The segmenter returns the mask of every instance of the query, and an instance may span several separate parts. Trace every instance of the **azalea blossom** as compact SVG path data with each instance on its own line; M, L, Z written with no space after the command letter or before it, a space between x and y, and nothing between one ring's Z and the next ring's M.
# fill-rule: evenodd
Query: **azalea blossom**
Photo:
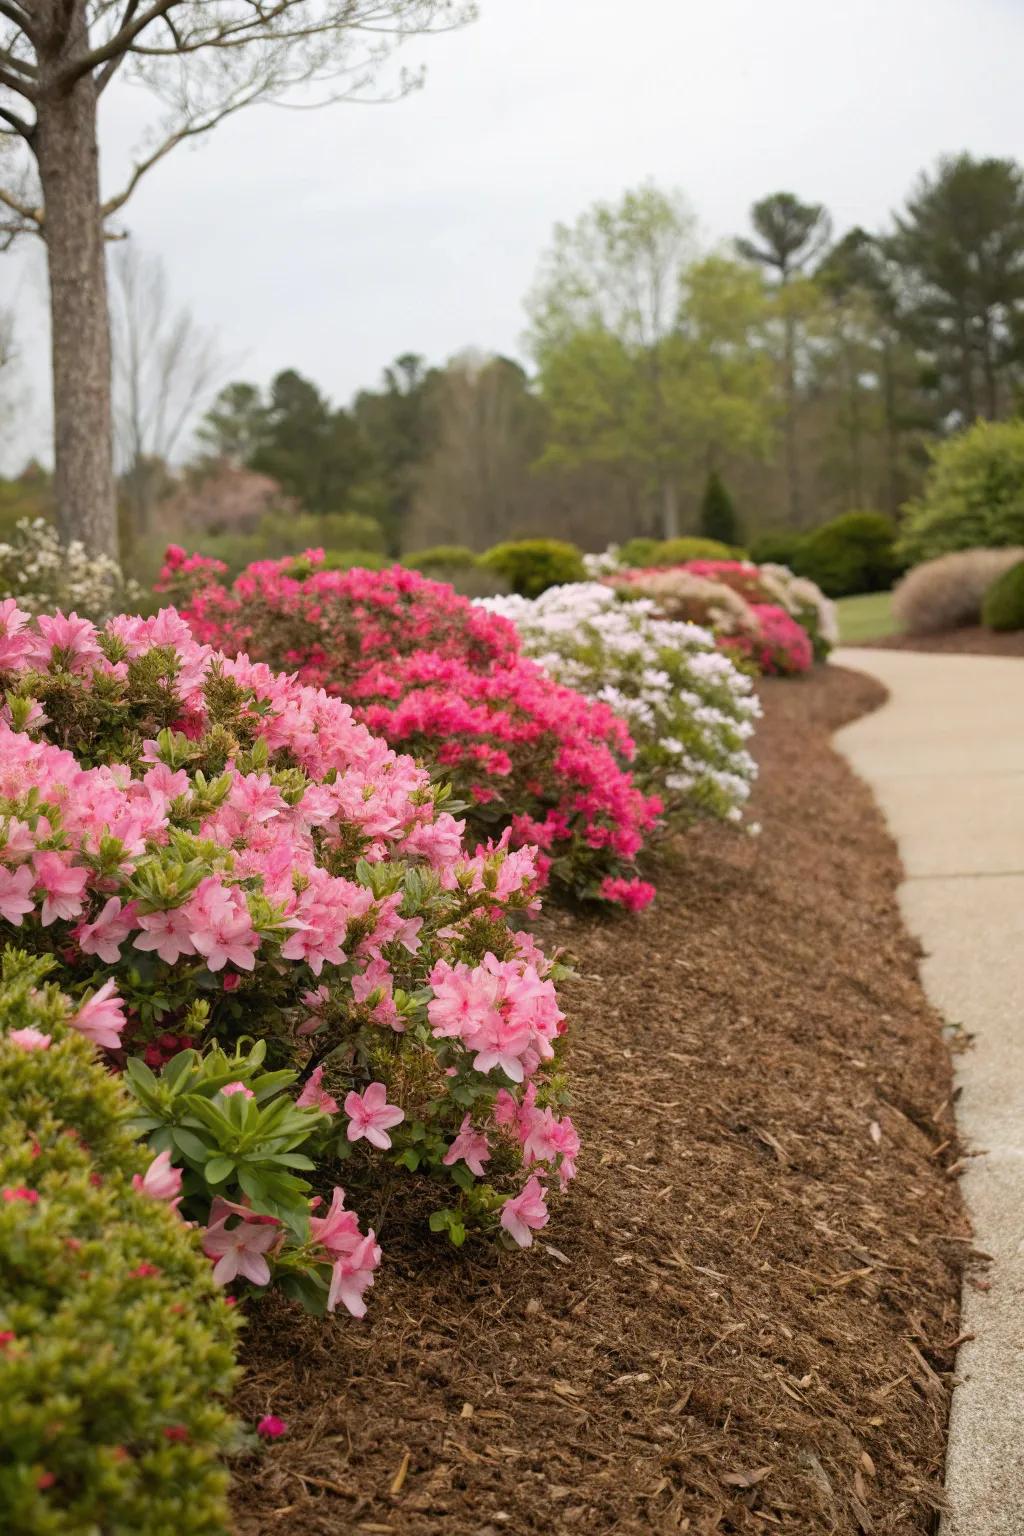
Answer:
M351 1143L364 1138L380 1150L388 1150L392 1144L388 1130L405 1120L404 1110L387 1102L387 1088L382 1082L372 1082L362 1094L354 1091L349 1093L344 1100L344 1110L349 1119L347 1138Z
M321 1086L325 1067L321 1063L311 1074L297 1098L296 1103L298 1107L316 1107L326 1114L332 1115L338 1112L338 1102Z
M451 1166L461 1159L478 1178L485 1174L484 1164L491 1158L490 1146L486 1135L473 1129L471 1115L467 1114L463 1119L459 1132L442 1160L445 1166Z
M340 1301L353 1317L364 1318L367 1309L363 1297L365 1290L374 1284L374 1273L380 1262L381 1250L375 1240L375 1234L371 1230L352 1251L340 1257L333 1264L327 1306L327 1310L332 1313Z
M127 1022L124 1012L124 1002L117 994L114 979L109 979L87 1000L69 1020L71 1026L99 1046L116 1050L120 1045L120 1036Z
M536 1176L531 1176L519 1195L506 1200L501 1210L500 1223L520 1247L530 1247L533 1241L533 1231L543 1228L549 1220L545 1193Z
M25 1027L8 1031L6 1038L17 1047L28 1052L46 1050L51 1044L52 1036L43 1032L32 1026Z
M0 917L16 926L20 927L24 916L34 910L34 901L31 894L34 883L33 871L27 864L13 870L8 870L0 865Z
M265 1256L278 1240L279 1235L278 1226L243 1218L232 1228L227 1227L230 1214L208 1227L202 1238L202 1247L207 1256L216 1259L212 1277L217 1284L225 1285L240 1276L259 1286L267 1285L271 1278L269 1265Z
M169 1151L164 1150L154 1157L144 1175L134 1174L132 1180L133 1187L138 1191L154 1199L167 1202L175 1209L180 1202L181 1196L182 1174L181 1170L171 1165Z
M243 1081L234 1081L223 1086L218 1092L225 1097L229 1097L235 1095L240 1095L246 1099L254 1099L254 1092Z

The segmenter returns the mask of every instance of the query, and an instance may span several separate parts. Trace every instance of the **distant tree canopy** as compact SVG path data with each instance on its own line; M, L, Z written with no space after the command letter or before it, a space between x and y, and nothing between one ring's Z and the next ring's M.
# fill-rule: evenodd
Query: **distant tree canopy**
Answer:
M282 370L268 385L237 379L221 388L199 425L194 463L178 471L167 464L181 415L174 402L193 393L205 339L187 316L169 308L158 280L131 286L132 267L117 268L129 346L117 397L132 405L122 480L122 516L145 565L160 538L177 534L208 542L230 563L286 551L297 538L378 559L441 544L481 550L506 539L555 536L592 548L632 537L710 531L723 542L818 526L842 513L873 510L897 519L919 496L932 449L980 419L1011 420L1020 413L1024 375L1024 172L1013 162L960 155L921 176L888 230L851 229L834 238L825 206L788 192L772 193L752 206L749 231L726 248L700 250L693 216L682 196L646 184L557 227L527 300L529 371L514 359L467 348L438 367L410 351L386 366L378 383L341 405L295 368ZM132 319L132 302L151 290L159 303ZM6 493L10 506L37 504L19 488Z

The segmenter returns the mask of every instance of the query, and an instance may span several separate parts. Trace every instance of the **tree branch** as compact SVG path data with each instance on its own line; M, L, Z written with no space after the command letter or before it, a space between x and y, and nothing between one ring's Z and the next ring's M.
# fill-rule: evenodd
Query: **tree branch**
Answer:
M5 16L18 27L31 42L36 42L38 35L32 26L30 18L14 0L0 0L0 15Z
M30 142L34 132L34 125L30 124L17 114L0 104L0 120L6 122L15 133Z
M136 7L132 6L130 0L121 24L112 36L104 43L75 59L57 78L58 84L66 89L97 67L118 60L130 47L135 38L149 26L176 6L181 4L183 0L157 0L139 16L134 14Z
M124 58L124 52L120 52L115 57L108 61L100 71L96 78L95 84L97 96L101 94L120 65ZM138 10L139 0L129 0L121 20L118 31L130 24Z
M10 193L0 187L0 202L11 210L22 220L24 225L30 228L34 227L37 232L41 230L44 222L44 214L42 209L32 209L21 203Z
M36 93L27 79L20 78L9 72L9 66L15 62L4 55L4 63L0 65L0 87L5 88L27 100L35 102L36 98Z
M105 219L120 210L129 199L140 180L174 148L181 142L208 132L226 117L246 106L263 94L265 83L261 82L240 98L217 111L203 121L180 128L170 135L144 160L136 164L125 186L120 193L104 202L101 208L101 216Z

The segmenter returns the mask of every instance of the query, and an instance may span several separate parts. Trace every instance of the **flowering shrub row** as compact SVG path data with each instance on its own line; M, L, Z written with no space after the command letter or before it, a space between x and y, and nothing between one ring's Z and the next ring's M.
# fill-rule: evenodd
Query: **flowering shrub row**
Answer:
M183 612L197 637L225 650L259 657L351 702L362 721L392 744L440 767L454 787L477 836L508 836L510 848L538 845L540 874L579 895L641 906L654 892L634 874L633 862L662 811L660 800L643 792L629 771L635 748L625 724L606 703L592 702L559 683L521 653L517 631L508 621L409 570L335 572L321 569L317 550L299 559L253 565L227 590L202 561L172 549L161 582L174 596L191 598Z
M72 1027L123 1062L138 1103L137 1126L167 1160L164 1173L180 1183L182 1213L206 1226L204 1245L221 1283L279 1281L311 1307L361 1312L381 1251L345 1200L377 1201L380 1160L428 1175L447 1200L433 1218L457 1242L472 1228L503 1228L521 1244L547 1220L546 1194L571 1178L577 1143L571 1121L557 1113L565 1095L556 1062L564 1023L552 982L558 971L508 917L533 908L538 884L534 849L510 850L507 839L466 856L445 788L358 723L347 704L244 658L229 659L198 643L173 609L149 619L117 617L100 630L71 614L28 616L9 600L0 605L0 686L7 698L0 721L0 920L31 952L58 957L60 981L74 1001ZM349 1198L335 1180L344 1160Z
M74 1004L46 979L54 961L6 948L0 972L0 1419L4 1423L0 1470L0 1528L11 1536L108 1531L220 1536L228 1527L225 1499L227 1477L217 1458L236 1436L222 1402L233 1380L234 1315L214 1284L197 1240L172 1208L159 1172L125 1128L126 1096L74 1020Z
M481 605L515 623L525 650L559 681L612 707L627 723L638 748L633 771L647 789L656 789L665 801L667 818L684 823L704 814L738 820L757 768L746 746L761 710L749 677L717 648L712 633L695 625L659 618L651 599L622 602L608 586L593 582L552 587L534 601L514 596L485 599Z
M138 605L144 593L134 581L125 578L118 564L107 556L90 556L80 542L74 541L62 549L56 528L42 518L19 520L8 540L0 543L0 599L13 596L24 610L42 613L59 607L98 621Z
M623 595L638 595L652 599L664 616L701 623L711 628L722 648L760 673L790 675L808 670L814 659L816 641L824 654L829 642L822 627L824 612L791 589L797 578L788 583L747 563L728 561L695 561L679 567L623 570L611 573L603 579Z

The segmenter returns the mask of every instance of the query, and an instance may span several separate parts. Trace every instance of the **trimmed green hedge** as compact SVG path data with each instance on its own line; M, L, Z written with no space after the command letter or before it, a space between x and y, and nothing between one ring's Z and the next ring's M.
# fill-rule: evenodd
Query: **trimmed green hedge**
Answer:
M535 598L551 586L581 581L586 578L580 550L574 544L552 539L528 539L496 545L480 557L479 564L505 578L514 592L524 597Z
M234 1342L237 1323L193 1234L169 1206L132 1187L152 1159L123 1126L130 1105L119 1081L105 1070L90 1043L67 1025L69 1005L57 987L44 981L51 962L7 948L0 964L0 1480L0 1529L8 1536L219 1536L229 1528L226 1501L228 1477L220 1459L237 1434L222 1402L235 1381ZM10 1038L23 1029L50 1036L49 1047L32 1049Z
M981 615L983 625L995 631L1016 631L1024 629L1024 561L1021 561L999 576L988 590L983 601Z
M439 569L447 570L475 568L479 562L479 556L467 546L459 545L439 545L412 552L402 557L402 564L429 575L433 571Z

